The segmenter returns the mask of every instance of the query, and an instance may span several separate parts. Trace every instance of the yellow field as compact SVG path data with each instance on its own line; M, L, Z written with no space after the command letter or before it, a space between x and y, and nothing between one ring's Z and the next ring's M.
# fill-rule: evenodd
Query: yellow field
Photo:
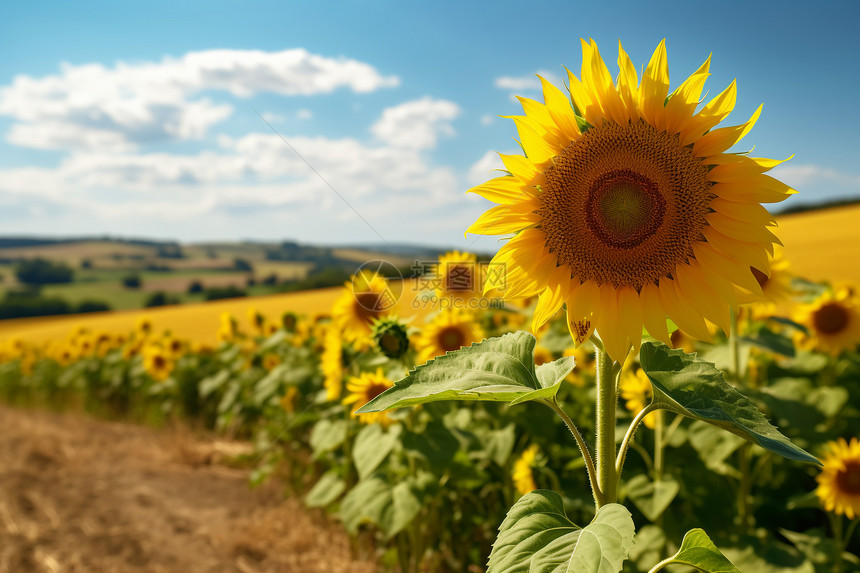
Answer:
M251 330L247 315L249 308L253 307L274 321L287 311L307 316L329 314L333 304L342 291L342 286L311 291L247 298L239 298L178 306L55 317L43 317L0 321L0 341L12 337L19 337L29 342L38 342L64 338L77 326L82 325L94 331L105 331L113 333L125 333L133 329L138 319L145 316L151 320L156 331L169 330L177 336L203 343L215 344L221 313L228 312L235 316L244 331ZM400 317L423 316L428 310L412 308L415 292L405 287L395 310Z
M796 275L817 281L847 281L860 286L860 204L788 215L777 218L779 226L776 232L785 245L785 255L791 266L791 271Z

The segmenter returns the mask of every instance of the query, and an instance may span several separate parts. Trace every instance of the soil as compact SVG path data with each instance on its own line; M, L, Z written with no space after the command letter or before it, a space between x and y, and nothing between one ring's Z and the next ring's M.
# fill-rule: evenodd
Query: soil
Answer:
M372 562L355 559L347 534L322 514L304 509L297 499L285 499L280 489L273 485L253 490L248 486L248 470L225 466L221 463L248 446L195 436L183 429L156 429L91 419L77 415L11 409L0 405L0 573L39 572L165 572L198 573L329 572L371 573L377 569Z

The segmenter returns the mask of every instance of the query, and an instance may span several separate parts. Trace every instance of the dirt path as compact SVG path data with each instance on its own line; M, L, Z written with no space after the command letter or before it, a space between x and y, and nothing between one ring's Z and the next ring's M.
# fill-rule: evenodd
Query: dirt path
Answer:
M208 572L328 572L373 573L373 565L351 559L348 539L336 525L327 524L324 517L310 513L293 500L284 501L278 491L250 491L246 471L202 462L224 447L222 443L193 440L176 432L94 420L78 416L15 410L0 406L0 573L39 572Z

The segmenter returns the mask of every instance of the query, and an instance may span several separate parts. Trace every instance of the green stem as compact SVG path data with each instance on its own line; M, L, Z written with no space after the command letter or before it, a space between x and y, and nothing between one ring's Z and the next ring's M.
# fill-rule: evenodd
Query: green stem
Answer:
M651 569L650 569L648 573L656 573L672 562L674 555L662 561L656 565Z
M751 444L745 443L738 451L741 478L737 494L737 503L738 519L741 531L745 533L749 529L751 518L749 511L749 500L751 484L750 473L750 454Z
M837 552L834 573L842 573L844 570L844 562L842 554L843 554L845 546L845 536L843 535L844 521L842 515L835 515L831 522L833 529L833 535L837 545Z
M617 502L617 486L615 436L618 379L621 369L621 365L611 359L601 345L596 345L596 375L597 391L596 414L597 441L596 445L597 465L597 481L598 487L603 496L603 503L598 505Z
M653 475L655 483L662 480L664 469L664 452L665 448L664 429L664 422L663 411L661 410L655 413L656 419L654 431L654 470Z
M650 404L639 412L634 418L627 430L621 444L616 461L615 470L618 479L620 479L621 474L626 457L627 450L632 445L631 441L638 426L644 418L646 416L653 411L653 406Z
M576 441L586 465L587 470L595 501L596 507L600 507L605 503L603 494L597 481L597 472L587 444L572 420L557 403L555 396L550 400L543 400L542 402L553 410L561 417Z

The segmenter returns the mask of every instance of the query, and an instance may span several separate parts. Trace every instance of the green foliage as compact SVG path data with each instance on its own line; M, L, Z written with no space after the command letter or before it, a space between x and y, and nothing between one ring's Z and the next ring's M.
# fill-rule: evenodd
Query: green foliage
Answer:
M63 283L71 283L74 277L74 270L65 264L39 258L23 260L15 265L15 274L19 282L31 285L39 285Z
M702 529L693 529L685 535L680 548L677 553L667 560L661 563L662 566L673 564L680 564L692 566L706 573L741 573L717 548Z

